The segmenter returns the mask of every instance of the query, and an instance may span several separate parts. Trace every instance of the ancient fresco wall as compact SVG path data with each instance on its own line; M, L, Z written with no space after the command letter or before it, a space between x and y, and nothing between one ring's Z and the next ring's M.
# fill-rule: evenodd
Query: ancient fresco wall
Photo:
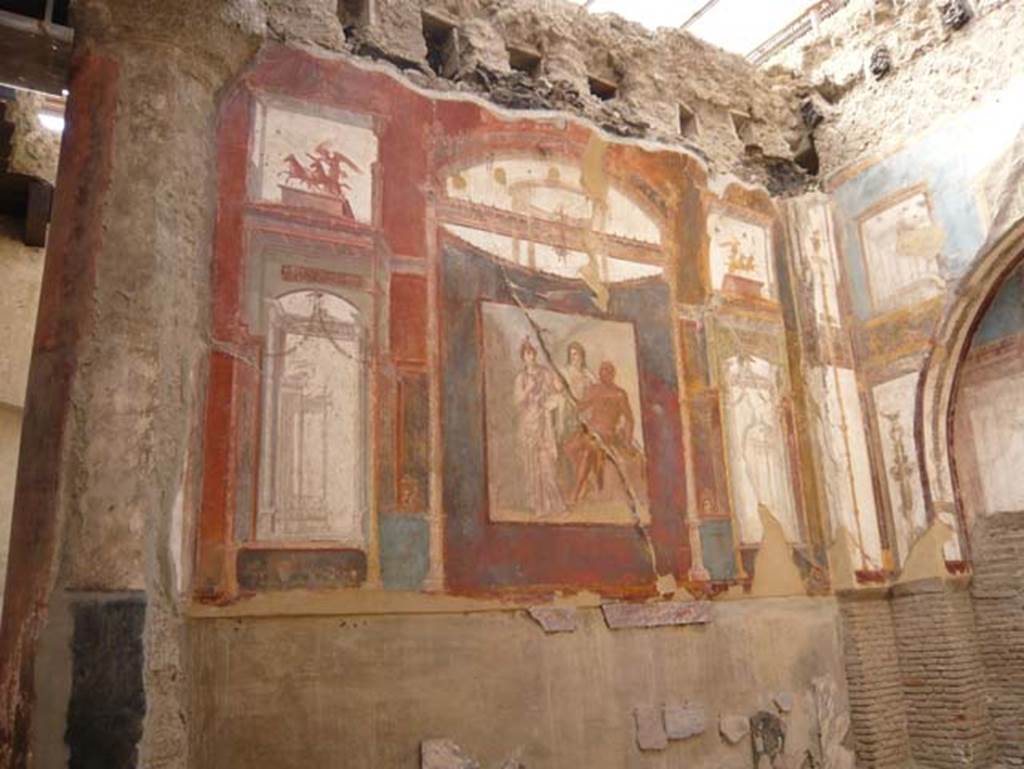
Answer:
M898 575L915 544L936 519L957 532L943 546L948 568L956 570L969 558L966 524L984 498L977 487L944 488L944 483L926 490L921 475L936 455L922 444L922 426L918 420L921 373L933 348L936 329L957 302L957 286L993 242L1021 216L1018 175L1023 117L1018 105L1024 84L1017 78L973 108L947 120L881 157L868 157L833 175L829 181L831 226L837 238L835 254L820 245L827 240L815 236L815 217L825 223L813 199L792 205L795 272L800 275L801 346L812 361L833 364L847 379L844 413L849 430L840 430L862 469L859 481L848 485L860 493L861 531L848 523L843 526L861 550L859 570ZM814 395L813 416L838 399L831 395ZM986 403L1006 417L1005 404L992 390ZM826 487L843 474L823 472ZM995 418L988 421L1011 425L1013 420ZM824 450L823 461L835 452ZM864 522L871 531L863 538Z
M1024 497L1017 475L1024 459L1024 329L1024 268L1019 267L1008 276L986 311L975 331L960 376L955 404L954 453L966 521L971 526L978 516L1000 513L1012 513L1024 510Z
M692 156L614 143L566 119L515 119L466 101L431 99L390 76L271 47L226 96L221 109L218 218L213 302L215 348L210 360L203 484L194 591L200 601L231 602L292 589L389 591L542 601L559 591L615 597L669 595L686 586L695 597L750 588L768 522L780 526L779 555L801 574L794 591L820 590L827 582L821 527L805 496L783 307L787 294L782 218L766 194L733 185L712 193L704 167Z
M430 98L382 71L269 46L222 100L219 136L219 190L213 297L214 341L206 400L203 483L193 584L192 707L208 725L192 739L196 766L228 766L273 754L280 765L312 755L281 739L287 733L357 766L416 766L421 741L445 736L492 764L515 754L529 766L621 766L625 754L667 766L681 760L748 762L752 745L785 752L790 761L842 761L848 723L832 599L813 597L828 591L827 536L809 485L786 307L790 289L783 216L764 191L710 182L700 161L682 153L614 141L563 117L500 114L474 101ZM250 700L254 671L265 681L291 680L295 698ZM720 648L719 670L705 663L711 647ZM241 743L256 732L268 742Z

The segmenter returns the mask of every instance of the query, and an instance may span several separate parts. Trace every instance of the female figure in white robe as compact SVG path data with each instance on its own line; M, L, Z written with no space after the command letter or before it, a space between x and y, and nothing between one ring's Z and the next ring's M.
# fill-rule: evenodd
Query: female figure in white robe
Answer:
M521 345L520 356L523 364L513 383L514 399L518 417L517 430L517 445L529 506L532 512L541 516L565 512L565 504L557 482L557 464L558 452L554 426L554 415L562 400L558 381L552 370L537 363L537 351L527 338Z

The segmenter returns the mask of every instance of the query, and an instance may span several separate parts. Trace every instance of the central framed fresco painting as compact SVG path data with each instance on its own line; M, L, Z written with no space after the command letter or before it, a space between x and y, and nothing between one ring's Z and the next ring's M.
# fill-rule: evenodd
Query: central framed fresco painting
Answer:
M646 456L643 436L635 332L630 323L485 301L480 303L483 345L489 516L492 522L551 524L605 524L634 525L638 516L645 524L650 520L646 482Z

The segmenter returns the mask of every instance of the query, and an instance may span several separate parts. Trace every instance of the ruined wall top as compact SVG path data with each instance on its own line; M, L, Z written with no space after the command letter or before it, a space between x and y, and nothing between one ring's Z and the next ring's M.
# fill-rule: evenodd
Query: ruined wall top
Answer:
M800 72L813 84L812 102L821 122L814 134L821 165L821 175L824 179L860 161L892 152L913 138L1003 88L1014 77L1024 73L1024 27L1020 23L1020 5L1012 0L852 0L797 40L774 53L763 65L767 73Z
M759 70L740 56L723 51L681 30L661 29L655 32L611 14L594 15L564 0L305 0L295 3L265 5L235 0L225 4L223 15L248 32L294 44L340 51L391 63L418 85L432 89L476 93L506 108L562 110L584 116L612 134L686 146L706 161L713 173L729 173L781 193L806 186L809 140L800 102L807 90L800 78L788 72Z

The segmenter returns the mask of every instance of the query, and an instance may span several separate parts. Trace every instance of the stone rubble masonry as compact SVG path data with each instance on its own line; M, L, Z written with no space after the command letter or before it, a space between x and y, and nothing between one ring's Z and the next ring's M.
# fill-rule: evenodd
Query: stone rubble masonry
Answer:
M45 128L38 120L38 115L46 103L46 97L38 93L26 91L17 91L14 99L7 102L6 120L13 124L13 134L11 138L11 154L6 168L0 168L0 173L6 171L45 180L51 184L56 181L58 159L60 148L60 135Z
M843 630L843 650L846 666L848 692L855 747L860 764L867 769L887 769L906 766L909 762L909 745L900 669L891 607L884 590L854 590L841 593L839 599Z
M975 561L973 582L971 586L979 650L987 672L989 710L996 742L997 760L1005 766L1024 766L1024 516L1019 512L989 514L979 519L972 531L972 544Z
M985 672L976 639L973 608L967 580L943 580L935 578L898 584L892 588L892 606L912 757L918 764L936 768L989 767L994 753L994 741L987 703Z
M726 52L679 29L650 30L612 14L592 14L565 0L365 0L366 11L351 18L344 10L340 18L334 8L354 5L333 0L309 0L268 5L269 10L249 0L226 0L223 15L242 28L262 36L332 50L342 50L395 65L416 84L430 89L476 93L506 107L568 111L585 117L609 132L686 146L704 159L714 172L729 173L779 192L801 189L808 181L793 159L800 148L806 147L808 131L799 112L810 86L792 71L763 72L740 56ZM440 53L428 50L424 33L424 15L433 29L447 28L451 37ZM684 136L680 118L680 106L695 116L696 136ZM591 93L592 80L616 89L610 100ZM749 122L742 137L737 134L734 114ZM429 64L443 58L438 75Z
M813 133L821 164L820 177L826 180L835 172L868 157L895 151L907 140L928 130L933 124L969 109L987 94L993 94L1024 73L1024 25L1020 21L1020 0L973 0L974 16L958 31L944 25L938 0L853 0L835 14L821 22L817 34L809 33L773 55L763 64L768 74L797 70L812 83L817 105L827 118ZM892 69L879 81L869 74L869 64L873 50L884 44L892 56Z

